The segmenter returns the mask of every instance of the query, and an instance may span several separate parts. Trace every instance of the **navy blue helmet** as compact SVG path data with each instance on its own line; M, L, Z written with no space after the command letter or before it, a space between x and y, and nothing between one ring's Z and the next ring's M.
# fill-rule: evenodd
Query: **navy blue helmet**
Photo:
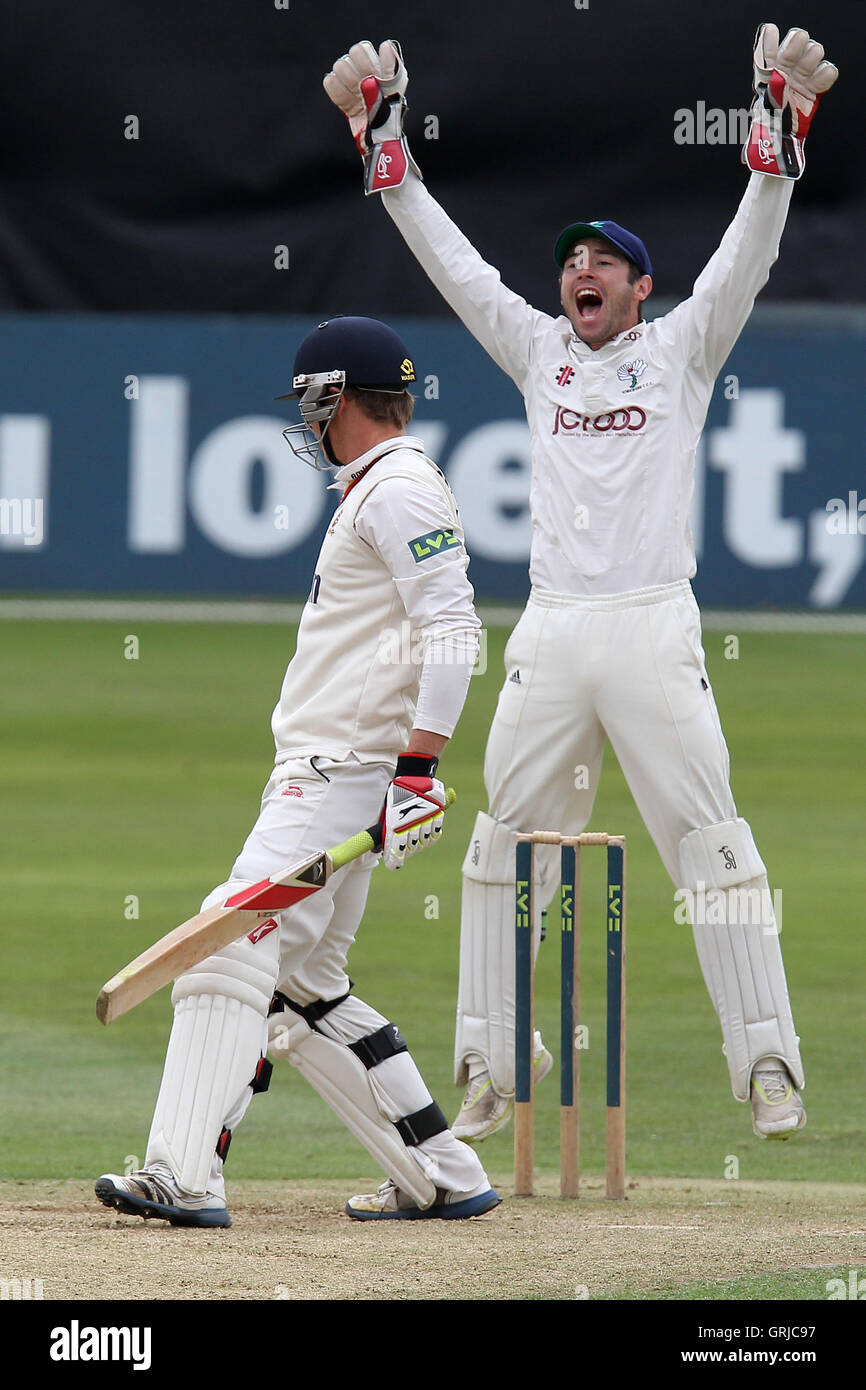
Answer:
M317 469L324 470L334 466L325 442L328 427L345 388L401 394L416 380L415 367L406 344L390 327L376 320L364 317L346 316L325 321L304 338L294 358L292 391L274 398L280 400L297 398L304 423L287 428L283 433L295 453ZM320 436L308 429L314 422L320 426ZM296 444L295 436L303 437Z

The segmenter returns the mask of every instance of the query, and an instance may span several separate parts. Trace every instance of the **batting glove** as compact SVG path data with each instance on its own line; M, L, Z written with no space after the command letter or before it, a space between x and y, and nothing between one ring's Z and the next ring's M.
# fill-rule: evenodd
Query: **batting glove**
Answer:
M425 848L439 837L443 826L446 795L444 784L433 776L437 766L437 759L404 754L398 758L395 776L387 791L381 815L383 862L388 869L399 869L411 855Z
M410 153L403 130L403 120L407 105L405 98L408 76L399 45L395 40L385 40L377 50L366 40L356 44L336 62L323 83L327 95L347 118L354 139L364 162L364 185L366 195L401 186L410 167L419 178L422 174Z
M805 165L803 145L821 97L838 78L838 69L824 58L824 49L802 29L790 29L780 47L778 26L767 22L758 29L753 56L755 98L749 135L742 152L742 160L753 171L791 179L801 178Z

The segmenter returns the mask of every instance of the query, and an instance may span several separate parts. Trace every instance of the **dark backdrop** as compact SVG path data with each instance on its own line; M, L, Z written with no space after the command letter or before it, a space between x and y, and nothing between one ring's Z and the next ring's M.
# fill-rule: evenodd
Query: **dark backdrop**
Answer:
M0 30L0 308L77 310L246 311L269 313L438 313L444 310L378 204L360 193L360 164L343 121L321 91L321 78L334 59L359 37L401 39L411 76L409 128L413 149L434 193L510 284L543 309L556 306L551 243L560 226L577 218L612 217L643 234L655 264L657 294L684 296L732 214L746 177L735 145L677 145L673 137L677 108L740 108L749 104L752 37L760 19L806 26L843 71L817 118L780 257L765 298L835 301L866 299L862 238L866 222L862 121L856 107L866 28L859 0L799 0L772 16L766 0L701 5L692 0L591 0L579 11L572 0L391 4L270 0L3 0ZM289 247L289 270L274 268L275 246ZM138 117L139 139L124 139L125 118ZM425 139L428 115L438 118L438 139Z

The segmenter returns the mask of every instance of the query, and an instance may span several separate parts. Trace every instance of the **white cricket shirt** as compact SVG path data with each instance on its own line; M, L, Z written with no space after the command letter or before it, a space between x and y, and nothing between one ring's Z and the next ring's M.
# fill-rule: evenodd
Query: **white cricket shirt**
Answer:
M542 590L585 596L615 594L692 577L697 567L689 522L696 450L716 378L743 326L775 260L793 187L792 181L752 174L737 214L687 300L666 315L625 332L595 352L582 342L564 315L554 318L535 309L502 285L498 272L485 262L411 172L401 188L383 193L386 209L432 281L471 332L523 393L531 437L532 459L530 502L532 525L530 578Z
M291 757L321 754L342 759L353 753L363 762L392 761L405 749L413 726L450 737L461 712L478 649L479 620L474 610L463 532L454 498L441 471L424 454L421 439L401 435L378 445L337 472L334 484L344 495L331 520L318 557L312 586L298 629L296 651L288 667L272 721L278 764Z

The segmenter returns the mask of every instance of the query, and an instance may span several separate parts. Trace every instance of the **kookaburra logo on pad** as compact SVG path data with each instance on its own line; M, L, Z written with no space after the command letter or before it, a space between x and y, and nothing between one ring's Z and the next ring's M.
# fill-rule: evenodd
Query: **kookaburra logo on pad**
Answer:
M737 863L733 852L727 845L723 845L718 852L724 857L724 868L732 870L737 868Z

